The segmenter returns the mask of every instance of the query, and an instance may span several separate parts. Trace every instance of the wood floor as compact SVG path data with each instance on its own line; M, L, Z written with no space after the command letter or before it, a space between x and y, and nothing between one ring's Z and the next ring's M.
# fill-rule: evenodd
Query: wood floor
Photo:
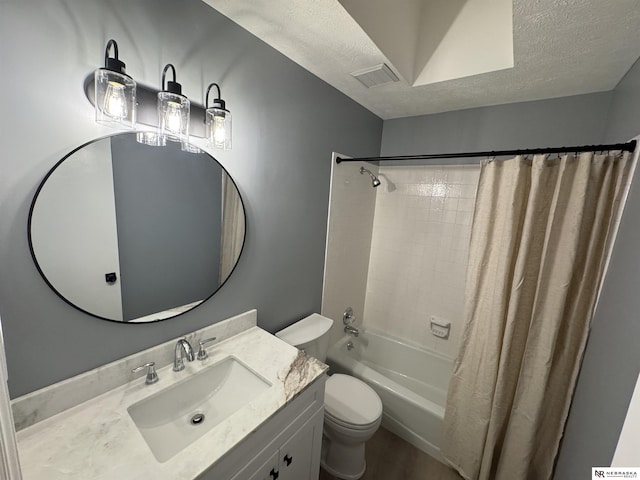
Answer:
M460 476L453 470L442 464L384 428L380 428L373 437L366 445L366 461L367 465L365 473L361 480L463 480ZM319 480L340 480L321 469Z

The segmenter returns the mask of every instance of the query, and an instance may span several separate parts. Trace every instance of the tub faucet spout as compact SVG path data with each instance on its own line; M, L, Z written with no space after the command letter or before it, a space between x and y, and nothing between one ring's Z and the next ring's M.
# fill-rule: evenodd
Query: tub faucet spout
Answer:
M344 328L344 332L350 335L352 335L356 337L358 337L359 333L358 329L349 325L346 325Z

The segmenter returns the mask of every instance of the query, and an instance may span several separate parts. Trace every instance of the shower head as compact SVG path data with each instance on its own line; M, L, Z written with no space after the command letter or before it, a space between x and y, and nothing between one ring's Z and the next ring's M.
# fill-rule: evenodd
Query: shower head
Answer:
M364 175L365 172L369 174L372 180L372 185L374 188L379 186L381 183L379 179L370 171L367 169L363 167L360 168L360 173Z

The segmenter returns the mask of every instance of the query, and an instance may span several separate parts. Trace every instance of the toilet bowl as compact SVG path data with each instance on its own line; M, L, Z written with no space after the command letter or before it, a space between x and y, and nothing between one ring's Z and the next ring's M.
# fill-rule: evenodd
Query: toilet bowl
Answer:
M332 374L327 380L325 390L325 411L321 460L321 465L329 474L344 480L356 480L361 478L366 469L365 452L365 442L370 439L380 426L382 414L382 402L374 390L364 382L352 376L340 374ZM274 334L276 336L324 362L328 348L329 334L333 321L318 314L313 314Z

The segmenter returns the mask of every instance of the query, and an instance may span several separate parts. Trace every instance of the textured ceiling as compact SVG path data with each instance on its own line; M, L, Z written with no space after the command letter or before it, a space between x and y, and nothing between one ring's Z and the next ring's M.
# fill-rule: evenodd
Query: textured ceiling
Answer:
M400 82L367 89L349 73L385 62L399 74L398 69L337 0L203 0L208 4L294 61L384 119L427 114L475 107L612 90L640 55L640 0L513 0L513 54L515 67L426 85L413 86L401 75ZM389 15L389 30L401 32L403 14ZM389 0L399 7L414 8L417 0Z

